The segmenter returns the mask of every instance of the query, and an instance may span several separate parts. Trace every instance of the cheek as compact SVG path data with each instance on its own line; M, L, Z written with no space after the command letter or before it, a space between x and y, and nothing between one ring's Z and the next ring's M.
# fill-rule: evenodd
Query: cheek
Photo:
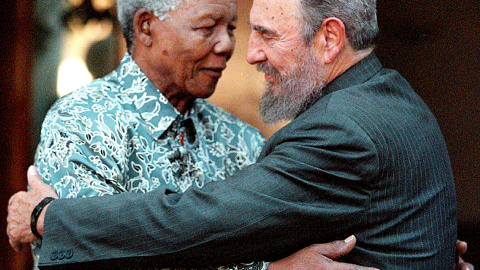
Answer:
M274 60L278 66L278 70L283 70L287 69L298 62L299 62L299 53L305 49L305 44L296 39L286 39L275 43L271 48L271 55Z
M189 79L186 83L186 87L189 94L197 98L208 98L214 93L218 80L213 79L210 77L200 73L190 80Z
M277 66L276 67L282 75L293 70L299 66L304 64L305 58L299 54L300 50L299 49L295 50L290 50L290 48L288 52L282 51L276 55L276 58L275 58Z
M187 73L187 77L188 76L192 78L198 75L203 67L207 67L209 62L208 60L210 55L213 55L212 51L213 50L206 46L199 46L194 49L188 51L184 51L181 57L184 60L182 66Z
M284 56L279 54L275 54L270 58L268 58L268 61L270 65L274 68L281 74L282 74L286 71L284 70L288 70L288 66L291 64L291 60Z

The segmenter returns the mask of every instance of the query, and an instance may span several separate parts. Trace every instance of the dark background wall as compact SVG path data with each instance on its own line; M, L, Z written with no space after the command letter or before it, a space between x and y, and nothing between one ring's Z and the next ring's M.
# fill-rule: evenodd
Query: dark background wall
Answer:
M455 176L458 206L459 238L469 241L469 259L476 267L480 267L480 198L478 194L480 190L480 29L480 0L449 1L445 0L378 0L378 10L381 33L377 53L386 67L394 68L403 74L429 106L437 118L445 137L450 154Z
M469 241L469 254L465 257L478 268L480 255L480 198L477 194L480 189L480 104L480 21L478 17L480 13L480 2L476 0L451 1L443 0L378 0L378 9L381 32L377 49L377 53L386 67L397 69L405 76L424 99L437 117L444 133L451 156L456 181L459 213L459 238ZM12 270L29 269L31 264L27 245L22 253L16 254L9 246L5 232L7 199L15 192L26 188L25 172L31 161L30 140L31 75L33 39L33 26L32 13L34 0L17 0L15 1L1 1L0 6L0 46L2 50L0 57L0 168L0 269ZM239 5L251 5L251 0L240 0Z
M0 253L0 269L4 270L31 269L29 248L25 247L22 253L17 254L8 246L8 239L5 233L6 225L6 210L9 197L16 191L25 189L26 185L25 178L25 171L31 162L29 146L30 136L30 107L31 85L30 80L33 51L32 0L16 0L14 1L1 1L0 6L0 125Z

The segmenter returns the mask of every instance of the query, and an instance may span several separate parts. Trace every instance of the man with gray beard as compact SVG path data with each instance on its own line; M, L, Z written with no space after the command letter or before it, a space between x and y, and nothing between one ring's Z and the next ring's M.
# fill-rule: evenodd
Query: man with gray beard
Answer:
M184 266L204 264L219 265L235 262L262 260L274 261L310 244L344 238L354 233L357 238L356 247L342 259L347 262L385 269L451 269L455 267L456 207L453 175L445 143L435 118L422 100L399 73L383 68L373 52L374 40L378 32L375 0L254 0L249 22L252 29L247 57L249 64L258 64L269 85L261 109L264 119L269 122L286 118L295 118L270 138L256 163L245 168L224 181L207 183L203 188L189 188L182 194L171 192L127 193L106 197L52 201L39 221L44 239L43 249L49 251L74 249L76 263L80 268L115 261L117 266L136 265L155 267L179 262ZM47 193L40 191L46 187L32 180L36 187L28 194L40 201ZM40 264L50 269L63 263L45 260ZM88 256L91 250L105 250L94 258ZM15 197L13 205L23 203L23 195ZM134 234L127 233L133 222L138 225ZM102 219L88 215L92 210L100 214Z
M318 80L319 68L319 63L309 54L304 54L299 59L296 69L289 71L283 76L272 66L265 62L257 63L257 69L261 72L274 76L281 86L283 93L279 96L275 96L272 91L272 84L266 81L266 90L263 94L259 104L259 110L263 123L271 124L283 119L288 120L294 118L305 110L321 97L322 91L324 84L321 80Z

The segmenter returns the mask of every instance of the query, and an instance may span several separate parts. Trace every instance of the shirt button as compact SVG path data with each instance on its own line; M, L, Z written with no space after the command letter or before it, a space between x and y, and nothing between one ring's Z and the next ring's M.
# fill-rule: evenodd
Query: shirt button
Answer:
M63 260L65 257L65 253L62 251L63 252L59 252L58 255L58 260Z

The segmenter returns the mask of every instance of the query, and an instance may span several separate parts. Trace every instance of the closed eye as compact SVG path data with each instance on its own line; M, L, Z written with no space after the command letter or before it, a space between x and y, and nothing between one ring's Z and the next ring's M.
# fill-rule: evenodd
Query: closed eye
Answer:
M256 25L252 25L249 20L249 22L248 23L253 30L258 32L259 34L260 32L261 37L266 40L272 39L278 36L276 34L275 32L268 29L262 26Z
M216 25L212 25L210 26L205 26L198 28L196 28L196 30L201 32L202 34L202 35L206 36L210 36L214 32L215 28Z

